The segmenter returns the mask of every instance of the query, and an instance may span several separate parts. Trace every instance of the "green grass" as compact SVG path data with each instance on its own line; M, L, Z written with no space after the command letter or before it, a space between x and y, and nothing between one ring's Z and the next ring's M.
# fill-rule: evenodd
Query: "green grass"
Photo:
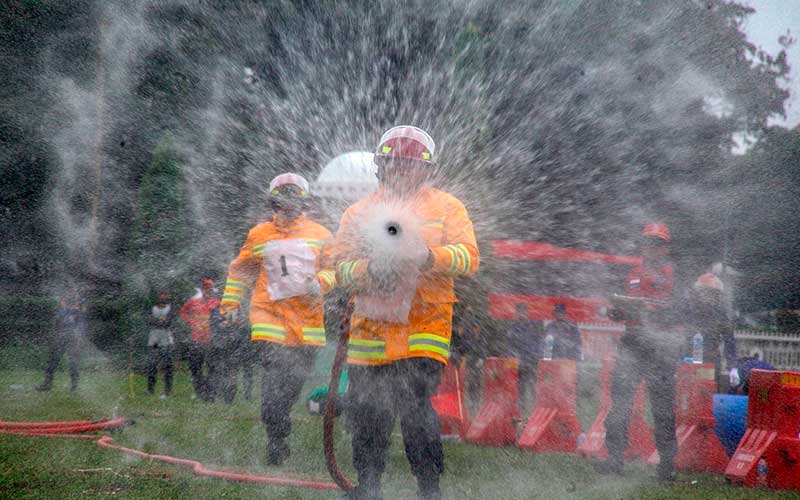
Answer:
M321 443L321 419L307 415L300 403L293 412L292 455L284 467L264 467L265 433L259 419L258 401L237 401L231 406L190 401L191 387L186 372L178 372L173 397L165 401L145 396L144 377L135 377L135 397L130 397L126 374L102 369L97 367L83 373L79 392L69 393L67 375L60 371L51 393L37 393L31 389L41 380L40 372L18 368L0 368L0 420L62 420L99 418L116 412L136 422L114 437L115 443L148 451L195 459L215 468L264 474L283 474L327 481ZM0 435L0 498L241 498L320 499L339 498L340 493L236 483L196 476L184 468L138 458L98 447L90 441ZM595 474L587 462L572 456L523 452L513 448L483 448L450 441L445 443L447 472L442 479L445 498L504 499L686 499L709 498L742 499L769 498L776 499L800 498L797 493L742 489L728 486L720 476L681 474L677 483L663 486L652 479L653 468L637 465L629 466L625 479L609 479ZM415 486L403 453L398 429L393 437L383 489L387 499L415 498ZM354 477L350 464L349 437L340 429L337 441L337 456L348 477ZM581 420L590 420L596 399L585 397L580 404ZM319 379L310 381L304 394L319 383Z

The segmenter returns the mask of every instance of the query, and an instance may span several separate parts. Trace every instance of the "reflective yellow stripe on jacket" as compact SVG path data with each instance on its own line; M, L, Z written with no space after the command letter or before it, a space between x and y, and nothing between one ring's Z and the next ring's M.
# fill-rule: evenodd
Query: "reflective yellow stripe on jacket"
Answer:
M442 336L430 333L416 333L409 336L409 352L429 352L438 354L446 359L449 358L450 346L450 340Z
M366 362L386 359L386 342L379 340L370 340L350 338L348 344L348 362L358 364L366 364Z
M284 341L286 337L286 330L279 325L260 323L254 323L251 327L251 336L252 340L269 340Z
M306 327L302 329L303 339L303 343L309 345L323 346L326 342L325 329L320 327Z
M243 283L229 278L226 283L221 303L226 304L224 303L239 305L243 295L247 289L246 285Z

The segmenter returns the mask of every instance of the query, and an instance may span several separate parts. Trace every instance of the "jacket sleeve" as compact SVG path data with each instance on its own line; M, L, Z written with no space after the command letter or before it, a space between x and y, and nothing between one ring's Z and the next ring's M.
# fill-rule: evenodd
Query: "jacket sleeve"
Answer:
M446 244L443 246L431 248L433 256L433 264L430 271L451 276L470 276L477 272L480 262L478 249L472 223L463 204L455 200L449 209L445 221L444 227Z
M194 318L189 313L192 307L192 300L190 299L179 309L178 313L181 318L190 326L194 326Z
M323 246L317 259L317 276L320 286L321 293L324 295L330 292L336 285L336 279L335 264L332 253L333 249L333 236L329 233L324 241Z
M224 315L229 312L238 308L245 295L248 290L252 289L255 282L258 276L260 263L258 255L254 255L255 238L254 230L251 230L237 257L229 265L225 288L223 294L220 307L220 314Z
M363 286L365 281L368 277L367 270L369 260L355 257L355 250L353 243L357 236L352 214L349 208L343 214L336 234L329 249L327 258L333 269L335 285L348 288L358 288Z

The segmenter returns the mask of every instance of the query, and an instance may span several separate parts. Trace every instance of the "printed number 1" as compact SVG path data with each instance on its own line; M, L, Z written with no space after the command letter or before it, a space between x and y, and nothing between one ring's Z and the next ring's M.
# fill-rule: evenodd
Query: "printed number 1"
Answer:
M281 269L282 271L282 276L288 276L288 274L289 274L287 269L285 256L282 255L280 258Z

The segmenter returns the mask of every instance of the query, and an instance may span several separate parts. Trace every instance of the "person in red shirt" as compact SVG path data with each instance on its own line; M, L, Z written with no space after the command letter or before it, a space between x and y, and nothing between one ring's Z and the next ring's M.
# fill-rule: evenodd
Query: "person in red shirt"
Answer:
M210 387L207 378L203 372L203 367L207 362L210 337L210 314L212 310L219 306L220 302L216 297L213 279L204 279L201 285L201 296L190 299L179 309L179 315L191 328L191 342L188 349L188 360L194 388L194 398L199 398L207 401L211 399Z
M623 474L623 455L628 443L628 427L634 394L641 379L645 379L654 421L654 439L661 459L656 473L659 480L674 480L674 458L677 450L674 409L675 389L675 371L682 347L682 337L673 331L672 305L673 301L673 266L669 257L670 232L666 225L655 223L645 226L640 245L642 256L641 264L633 268L628 276L626 295L611 298L615 308L608 314L611 319L625 322L625 332L620 340L611 385L612 406L607 418L606 444L609 454L608 459L596 467L600 473Z

